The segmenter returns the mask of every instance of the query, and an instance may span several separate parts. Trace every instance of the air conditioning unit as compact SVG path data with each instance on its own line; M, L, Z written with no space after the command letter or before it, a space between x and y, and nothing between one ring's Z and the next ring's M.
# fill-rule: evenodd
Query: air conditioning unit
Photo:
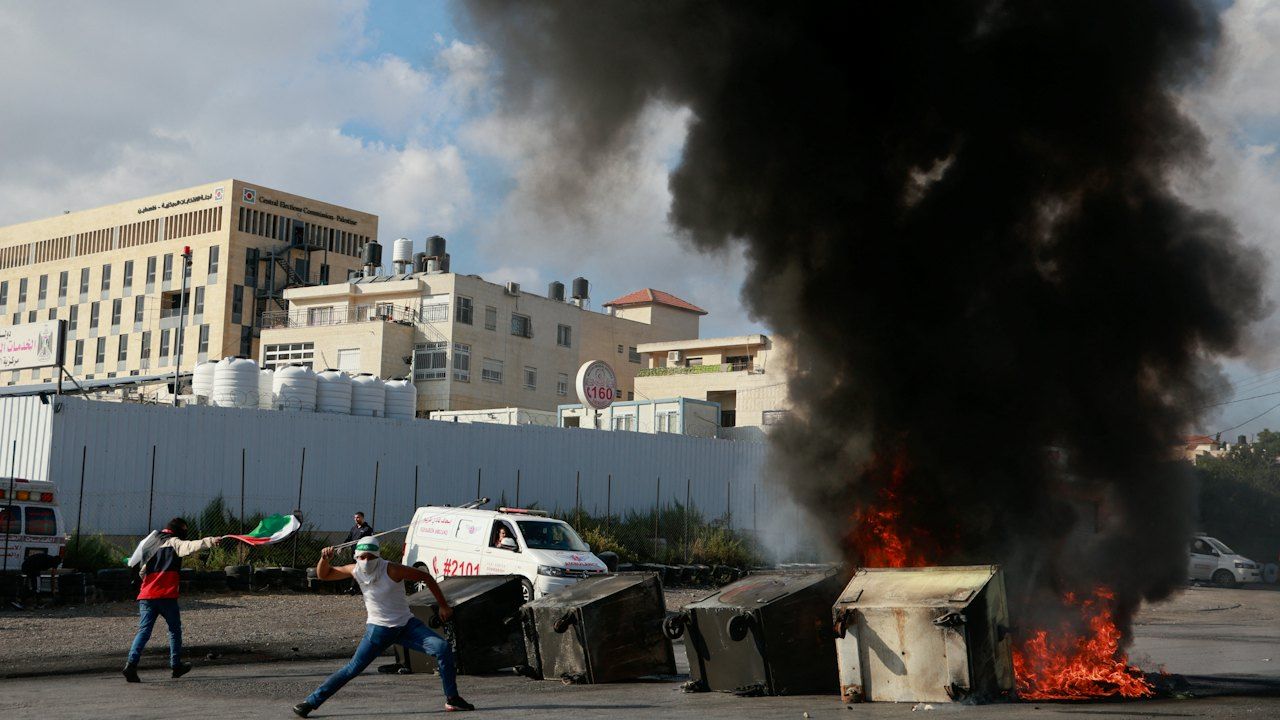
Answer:
M677 350L673 350L668 352L667 361L670 363L677 363L681 361L682 357L681 351Z
M520 287L519 283L515 282L507 282L505 288L505 293L510 296L520 296Z

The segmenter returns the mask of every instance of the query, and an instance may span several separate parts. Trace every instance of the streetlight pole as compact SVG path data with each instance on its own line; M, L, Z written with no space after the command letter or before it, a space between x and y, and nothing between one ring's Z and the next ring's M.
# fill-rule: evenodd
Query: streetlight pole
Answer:
M180 384L180 368L185 336L185 295L187 288L187 279L192 257L192 249L188 246L183 248L180 271L181 279L179 301L179 320L177 329L175 367L173 389L173 406L177 407Z

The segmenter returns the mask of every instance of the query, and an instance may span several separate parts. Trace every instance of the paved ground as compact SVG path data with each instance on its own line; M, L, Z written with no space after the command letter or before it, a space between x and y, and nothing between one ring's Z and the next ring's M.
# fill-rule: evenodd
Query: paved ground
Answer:
M935 704L928 712L964 714L969 717L1036 718L1055 716L1265 718L1280 717L1280 592L1209 589L1192 589L1170 602L1149 609L1140 616L1133 658L1150 670L1161 664L1171 672L1188 674L1195 698L1134 702L1105 702L1074 704L1032 703L973 707ZM242 664L201 663L190 676L174 681L155 665L144 671L142 685L128 685L116 674L93 673L0 680L4 718L170 718L174 716L279 718L292 717L288 709L341 663L335 660L301 660ZM512 718L721 718L803 718L806 711L811 718L898 716L927 709L909 704L867 704L848 709L833 696L742 698L715 693L689 695L679 691L681 680L597 686L565 686L557 682L536 682L513 676L461 677L464 695L482 709L485 717ZM353 682L312 717L421 717L443 712L438 682L431 675L389 676L369 672ZM681 670L685 670L682 647L676 647Z

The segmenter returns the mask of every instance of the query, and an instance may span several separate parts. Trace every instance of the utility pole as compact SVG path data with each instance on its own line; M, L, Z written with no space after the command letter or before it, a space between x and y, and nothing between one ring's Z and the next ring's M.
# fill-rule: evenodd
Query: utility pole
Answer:
M181 265L180 270L181 280L179 300L179 318L177 330L177 335L175 365L173 389L173 406L177 407L180 385L180 370L185 334L186 319L185 314L185 296L187 288L187 279L191 265L192 253L190 246L184 246L181 256Z

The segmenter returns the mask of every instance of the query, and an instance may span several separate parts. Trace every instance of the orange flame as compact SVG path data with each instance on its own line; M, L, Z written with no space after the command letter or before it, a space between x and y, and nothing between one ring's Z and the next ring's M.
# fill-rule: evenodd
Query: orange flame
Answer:
M858 564L865 567L917 567L931 564L922 546L927 543L927 536L918 529L905 527L902 517L902 500L899 492L909 467L904 454L899 453L889 470L890 476L878 493L878 501L875 505L855 511L852 517L853 528L847 539L848 543L859 555ZM871 477L885 469L877 457L866 473Z
M1063 597L1064 604L1076 608L1088 627L1087 635L1081 635L1069 626L1063 626L1052 634L1042 628L1014 647L1013 658L1018 696L1025 700L1067 700L1109 697L1145 698L1154 695L1153 687L1138 668L1128 665L1127 658L1119 649L1121 634L1113 619L1111 604L1115 596L1110 590L1100 587L1095 589L1092 598L1078 600L1071 592Z

